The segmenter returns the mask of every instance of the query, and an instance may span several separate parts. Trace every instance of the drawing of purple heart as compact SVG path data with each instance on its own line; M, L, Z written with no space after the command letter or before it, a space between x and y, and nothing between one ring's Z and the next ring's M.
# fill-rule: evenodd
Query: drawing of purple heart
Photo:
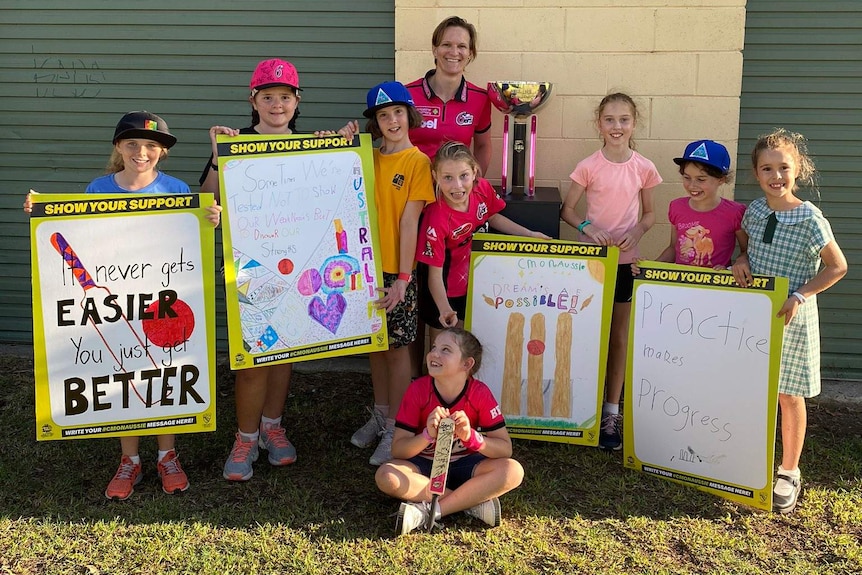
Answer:
M315 296L309 303L308 310L310 317L319 323L335 335L347 306L346 298L339 293L332 293L328 295L325 304L319 296Z

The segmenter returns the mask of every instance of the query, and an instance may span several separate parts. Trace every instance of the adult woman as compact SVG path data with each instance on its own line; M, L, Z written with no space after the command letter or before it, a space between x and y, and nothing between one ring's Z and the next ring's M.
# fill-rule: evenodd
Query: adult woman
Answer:
M486 90L466 81L464 74L468 64L476 58L476 28L461 17L453 16L442 21L435 29L432 36L432 52L434 56L435 68L427 72L425 76L407 85L417 109L424 118L422 126L410 130L410 141L432 159L442 143L449 140L460 141L469 147L472 143L473 151L484 176L487 172L491 157L491 104Z

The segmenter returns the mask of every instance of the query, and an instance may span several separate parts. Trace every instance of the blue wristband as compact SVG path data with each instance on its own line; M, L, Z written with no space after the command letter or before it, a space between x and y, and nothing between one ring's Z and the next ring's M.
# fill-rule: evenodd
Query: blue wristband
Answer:
M580 233L584 233L584 229L586 226L591 224L591 221L587 220L585 220L579 224L576 228Z

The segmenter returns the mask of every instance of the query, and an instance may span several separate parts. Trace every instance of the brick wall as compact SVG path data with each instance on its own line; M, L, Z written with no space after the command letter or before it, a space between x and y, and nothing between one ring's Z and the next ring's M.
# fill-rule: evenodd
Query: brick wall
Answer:
M563 197L569 188L568 175L577 162L601 147L594 121L595 109L603 95L618 90L634 96L643 117L634 134L639 151L655 163L665 181L658 189L655 206L658 223L642 241L642 254L655 257L668 243L667 204L684 193L672 158L681 154L687 142L705 137L722 142L736 158L746 0L396 0L396 78L407 83L432 68L431 35L439 20L457 14L478 27L478 58L468 67L467 78L480 87L493 80L529 80L554 82L554 96L538 116L537 173L538 185L559 186ZM502 115L494 109L494 152L489 178L499 181L500 170ZM573 230L564 224L563 237L574 238ZM732 198L733 189L725 186L723 194Z

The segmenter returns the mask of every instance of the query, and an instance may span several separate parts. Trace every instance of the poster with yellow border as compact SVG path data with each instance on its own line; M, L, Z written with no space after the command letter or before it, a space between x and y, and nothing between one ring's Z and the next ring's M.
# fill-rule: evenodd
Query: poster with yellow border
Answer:
M512 437L597 446L604 387L608 342L619 248L556 240L549 241L494 234L475 234L472 244L466 325L484 345L483 362L476 377L487 384L499 401Z
M383 285L374 196L374 170L370 136L364 133L350 141L340 136L254 135L218 138L218 165L224 214L223 240L229 345L232 368L236 369L387 350L388 342L385 312L373 306Z
M32 194L33 208L30 220L36 395L36 438L42 440L165 434L215 431L214 225L207 221L205 207L214 203L212 194Z
M635 281L631 318L624 417L624 459L626 467L695 487L731 500L769 511L772 505L772 484L779 371L784 324L777 314L788 295L787 278L755 276L752 288L739 288L730 272L645 261Z

